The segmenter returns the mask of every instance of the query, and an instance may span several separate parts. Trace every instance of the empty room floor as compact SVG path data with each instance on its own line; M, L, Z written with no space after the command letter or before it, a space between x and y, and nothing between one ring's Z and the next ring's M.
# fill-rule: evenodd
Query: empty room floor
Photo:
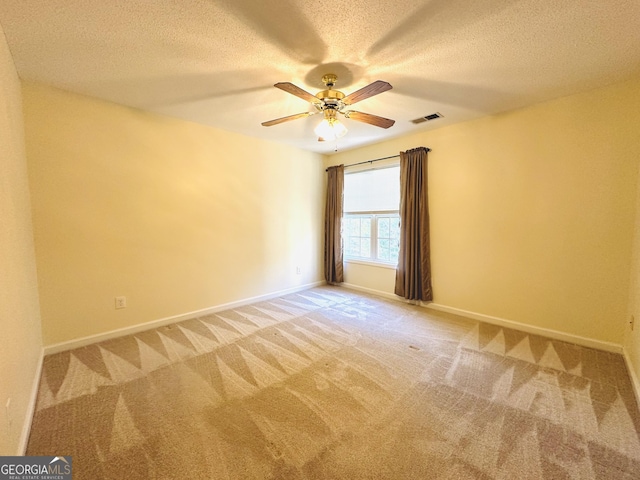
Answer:
M75 479L285 479L289 480L382 479L640 479L640 415L622 356L483 323L337 287L324 286L45 357L27 455L72 455Z

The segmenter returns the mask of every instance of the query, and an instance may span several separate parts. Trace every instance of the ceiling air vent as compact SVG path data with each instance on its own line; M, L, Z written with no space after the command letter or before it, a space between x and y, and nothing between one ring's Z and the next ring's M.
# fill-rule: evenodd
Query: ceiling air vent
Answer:
M442 113L437 112L432 114L412 120L411 122L415 124L419 124L425 122L437 119L443 117Z

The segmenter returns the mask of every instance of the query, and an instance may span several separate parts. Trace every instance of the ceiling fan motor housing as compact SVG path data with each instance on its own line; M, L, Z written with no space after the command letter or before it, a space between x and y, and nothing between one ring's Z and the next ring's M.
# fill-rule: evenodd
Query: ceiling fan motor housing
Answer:
M337 80L337 76L334 74L327 74L322 77L323 82L327 88L326 90L319 92L315 95L321 102L320 104L316 104L316 106L319 110L323 111L328 109L340 111L344 108L344 104L341 100L345 98L345 93L332 89Z
M342 100L345 96L343 92L332 90L326 90L319 93L315 95L321 101L316 104L316 107L320 110L324 110L329 109L340 110L344 108L344 104Z

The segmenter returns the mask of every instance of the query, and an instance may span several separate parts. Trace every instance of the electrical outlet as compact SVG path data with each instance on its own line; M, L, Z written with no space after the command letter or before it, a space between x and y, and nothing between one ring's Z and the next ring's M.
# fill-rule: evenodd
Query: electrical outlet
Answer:
M126 308L127 304L126 303L126 297L124 296L118 296L120 297L115 297L115 308L118 309Z
M296 268L296 274L300 275L301 273L301 268L302 267L298 266Z
M631 315L630 322L630 328L632 332L634 329L635 323L635 319L633 315Z

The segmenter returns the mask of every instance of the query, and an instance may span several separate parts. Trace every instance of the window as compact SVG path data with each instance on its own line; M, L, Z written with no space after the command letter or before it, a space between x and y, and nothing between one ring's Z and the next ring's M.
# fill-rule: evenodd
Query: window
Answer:
M344 190L344 203L343 236L344 252L346 260L361 260L397 266L399 247L400 221L398 212L399 206L399 166L353 173L345 175Z
M385 213L383 214L346 214L344 218L343 230L344 246L344 253L347 258L357 258L396 264L398 260L400 223L399 214Z

